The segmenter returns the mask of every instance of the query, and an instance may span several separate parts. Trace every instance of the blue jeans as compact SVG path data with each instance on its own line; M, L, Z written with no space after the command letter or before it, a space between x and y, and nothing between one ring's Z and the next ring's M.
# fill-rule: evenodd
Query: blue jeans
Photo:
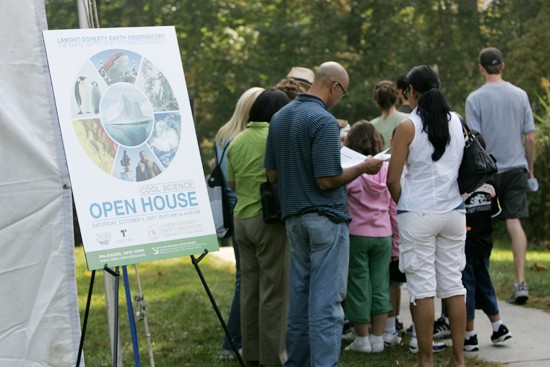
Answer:
M467 257L466 261L466 265L462 273L462 278L463 284L467 291L466 303L467 315L467 320L475 320L475 308L483 310L486 315L499 315L499 310L497 300L493 285L490 276L489 267L490 261L489 257L475 258L477 257Z
M229 316L227 323L227 327L237 349L241 349L241 334L240 301L240 285L241 279L240 260L239 247L234 235L231 238L234 250L236 263L236 274L235 289ZM222 343L222 348L228 350L232 350L232 347L226 333L224 336Z
M336 366L339 359L344 315L341 303L345 298L348 274L349 252L349 231L346 223L334 223L324 216L313 213L286 218L286 229L290 244L289 292L290 299L286 343L288 358L285 366L299 367L314 366Z

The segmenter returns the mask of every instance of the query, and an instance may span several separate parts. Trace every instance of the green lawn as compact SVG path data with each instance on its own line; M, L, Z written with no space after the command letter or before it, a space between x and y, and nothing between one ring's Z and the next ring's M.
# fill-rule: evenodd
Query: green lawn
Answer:
M144 294L148 309L148 319L156 366L160 367L193 366L238 366L238 361L228 362L219 360L218 356L223 331L190 258L186 257L143 264L138 265ZM102 273L97 271L85 343L85 361L89 367L111 366ZM225 318L231 302L234 283L234 270L232 265L222 261L209 254L199 265ZM528 306L550 311L550 283L548 279L550 272L550 253L529 251L527 278L529 282L530 296ZM407 351L407 338L404 346L387 348L383 354L342 353L340 366L411 366L417 359ZM499 299L506 299L513 279L512 255L509 250L495 248L492 259L492 274ZM124 365L133 367L134 363L122 278L121 279L120 302L120 318ZM82 247L76 247L77 279L81 320L84 313L91 273L87 271ZM141 366L149 366L148 356L143 323L138 321L137 325L140 348ZM498 364L468 358L468 366L480 367L499 366ZM132 296L138 292L134 274L134 266L128 266ZM436 365L443 365L450 357L450 350L435 356ZM535 263L544 266L549 270L536 271L533 267Z
M527 255L526 271L525 274L529 289L529 299L526 306L535 308L550 312L550 252L529 249ZM491 257L491 275L498 299L505 300L511 295L511 289L515 276L513 260L513 256L510 249L499 246L494 248Z

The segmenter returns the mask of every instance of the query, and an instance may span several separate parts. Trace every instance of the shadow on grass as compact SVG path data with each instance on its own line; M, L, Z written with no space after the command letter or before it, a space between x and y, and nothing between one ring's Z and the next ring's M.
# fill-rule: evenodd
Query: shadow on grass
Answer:
M139 271L148 313L148 319L156 366L163 367L191 366L195 367L220 366L238 366L238 361L224 361L219 359L219 354L223 331L198 275L189 257L139 264ZM101 272L97 272L92 300L92 307L89 317L85 345L85 360L88 366L98 367L111 365L109 339ZM201 269L223 315L227 317L234 289L234 266L212 256L207 256L200 264ZM385 353L369 354L350 352L342 352L339 366L410 366L417 362L417 357L408 352L406 337L405 345L386 348ZM124 366L134 366L133 349L129 329L124 289L121 280L120 299L120 332ZM82 248L77 248L75 252L77 267L77 279L81 317L84 311L90 278L90 274L86 269ZM150 366L143 323L138 320L137 327L141 365ZM445 352L434 356L435 366L445 365L452 355L449 347ZM482 361L475 358L468 358L468 366L481 367L494 367L500 364ZM131 292L132 296L138 293L133 266L128 266ZM349 343L344 341L342 349Z

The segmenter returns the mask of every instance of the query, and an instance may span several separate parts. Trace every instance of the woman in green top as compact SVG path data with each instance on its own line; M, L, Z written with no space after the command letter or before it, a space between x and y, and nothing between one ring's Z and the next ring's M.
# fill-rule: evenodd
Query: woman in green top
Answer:
M247 364L259 363L264 366L282 366L286 359L285 340L288 297L288 263L289 249L284 224L264 224L259 188L261 183L266 181L266 173L263 167L270 118L281 108L289 102L287 95L278 89L269 88L260 94L251 108L247 128L232 141L227 152L228 160L228 181L236 193L237 201L234 212L235 235L240 248L241 274L241 328L243 357Z
M390 146L390 141L393 131L399 122L409 115L398 111L397 112L396 106L398 99L398 91L396 85L392 81L386 80L378 82L374 89L374 100L376 105L381 112L380 116L370 121L384 138L384 147L387 148Z

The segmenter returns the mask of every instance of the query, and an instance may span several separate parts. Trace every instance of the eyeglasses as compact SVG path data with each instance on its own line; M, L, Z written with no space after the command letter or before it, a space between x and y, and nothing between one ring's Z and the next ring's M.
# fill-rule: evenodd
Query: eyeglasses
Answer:
M332 81L338 84L337 85L341 88L341 89L343 93L342 99L344 99L348 97L347 91L345 90L339 81Z

